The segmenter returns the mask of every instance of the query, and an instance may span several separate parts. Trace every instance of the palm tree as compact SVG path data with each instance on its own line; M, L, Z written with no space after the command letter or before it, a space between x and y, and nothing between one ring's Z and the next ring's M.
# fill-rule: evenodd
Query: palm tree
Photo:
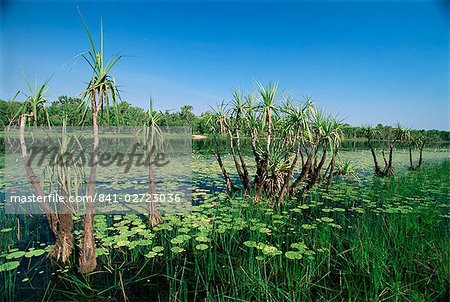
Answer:
M56 212L44 198L45 195L42 183L45 177L38 181L35 173L29 162L28 152L25 140L25 126L28 119L36 127L40 122L39 117L44 117L48 127L50 127L50 123L46 106L45 107L46 99L45 94L49 80L45 81L40 87L36 81L33 89L25 76L30 95L26 95L26 99L16 115L16 118L20 116L19 123L20 127L19 129L22 158L27 175L33 188L37 195L41 197L44 201L40 205L48 220L51 229L56 238L55 243L49 253L54 260L59 261L63 263L67 263L72 252L73 246L73 237L72 233L73 221L71 209L65 209L60 213ZM69 193L67 190L67 182L60 179L67 179L70 167L63 167L53 174L58 175L58 184L62 192L61 196L67 198ZM66 208L68 204L62 203ZM14 98L17 98L18 92ZM62 152L64 148L60 148Z
M234 192L235 188L231 180L223 163L221 155L222 150L222 144L221 139L217 136L227 134L229 127L229 121L227 104L225 102L221 102L216 108L212 108L212 113L208 120L209 128L212 130L214 142L217 148L213 148L212 151L216 158L221 169L223 175L225 179L228 192Z
M376 138L379 133L376 129L368 125L366 126L362 126L361 129L363 135L367 140L372 156L372 157L374 164L374 171L376 175L382 175L383 171L380 166L378 162L376 154L372 141Z
M162 150L164 142L162 132L159 126L160 117L160 113L153 109L153 99L150 97L149 108L146 113L145 128L145 144L147 147L147 158L151 161L154 151L160 152ZM163 221L161 214L158 211L154 202L154 195L156 192L156 185L155 174L153 168L151 164L148 165L149 188L150 198L149 217L149 221L152 226L155 226Z
M117 55L113 56L106 62L104 55L104 44L103 27L101 24L100 35L100 49L97 48L91 35L87 25L80 11L79 11L84 27L90 43L90 50L81 54L81 56L87 63L91 69L92 75L86 89L82 92L84 107L83 119L85 117L89 107L91 109L93 133L93 162L98 162L99 134L98 117L98 113L105 110L107 114L107 119L109 122L109 107L115 108L115 114L118 125L120 120L120 113L118 107L120 99L119 91L114 78L110 74L111 70L122 57L122 55ZM83 226L84 231L82 239L82 245L79 262L81 273L88 273L94 270L96 266L95 243L93 229L93 224L95 212L93 203L87 203ZM92 198L95 193L96 165L92 165L89 177L88 196Z
M426 136L423 132L424 131L421 131L417 133L412 133L411 131L408 137L408 141L409 157L410 165L409 169L412 170L417 170L421 168L423 161L423 150L426 144L430 138ZM412 153L413 149L418 149L419 151L419 157L418 162L416 166L414 166L413 161L413 157ZM436 140L438 139L437 137Z
M285 96L286 103L280 107L277 92L277 85L270 84L265 87L258 83L258 92L256 98L252 93L244 99L242 91L237 91L233 94L232 107L227 109L228 104L222 103L211 115L211 123L215 146L212 150L216 157L225 179L229 191L234 191L240 187L235 186L226 169L221 156L223 140L216 139L218 135L226 135L235 167L245 193L254 191L254 202L260 202L262 194L268 197L268 201L282 203L286 194L291 195L304 194L326 175L334 175L335 158L340 141L342 123L332 116L326 115L323 111L315 109L309 99L299 106L289 97ZM240 149L240 135L246 135L250 136L256 168L252 184L250 183L244 157ZM327 166L326 173L322 173L327 157L327 149L332 151L331 161ZM297 168L300 171L291 185L291 181ZM296 189L302 183L301 191Z

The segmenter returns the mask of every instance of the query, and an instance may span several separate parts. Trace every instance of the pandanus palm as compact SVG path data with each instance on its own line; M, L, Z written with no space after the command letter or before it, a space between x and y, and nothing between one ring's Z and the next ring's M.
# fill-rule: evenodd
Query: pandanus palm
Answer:
M213 137L216 147L212 150L217 160L223 174L226 182L227 190L230 192L234 191L234 187L230 178L223 163L221 156L222 149L222 144L221 139L217 137L217 134L224 135L228 133L229 125L228 109L225 102L221 102L216 108L212 108L212 113L208 123L214 135Z
M232 107L229 111L223 103L212 115L213 134L227 135L232 156L245 193L250 191L255 193L254 202L260 202L262 194L269 196L271 201L275 201L276 197L281 203L287 193L291 196L304 193L314 185L322 175L322 168L326 160L327 150L332 150L334 155L339 144L341 123L315 108L308 98L302 105L297 105L285 95L286 103L283 107L278 105L280 99L277 93L277 85L270 84L266 86L259 84L256 97L251 93L246 99L239 90L233 94ZM250 136L252 148L256 166L253 182L249 182L246 174L245 161L241 154L238 141L241 134ZM214 152L227 184L227 189L235 188L222 162L220 152L222 142L216 138ZM295 168L300 170L293 183L291 184ZM296 189L302 183L302 190ZM236 147L239 158L235 154ZM301 165L297 164L301 157ZM320 156L320 161L316 159Z
M45 93L47 88L48 80L41 85L36 82L33 89L25 75L26 82L31 95L26 95L26 99L22 106L16 114L16 118L19 118L20 130L20 143L22 158L27 175L33 188L37 195L41 197L44 201L40 205L48 220L51 230L55 236L56 240L49 254L55 260L63 263L67 263L72 252L73 243L72 230L73 221L71 211L64 210L60 213L51 207L49 203L44 200L45 195L42 183L45 175L42 176L40 181L38 181L35 173L31 165L30 165L25 138L25 126L28 118L35 127L41 122L39 118L43 116L46 123L50 128L50 123L47 110L45 105L46 101ZM59 175L61 179L64 175L64 181L59 181L60 187L63 187L67 185L65 178L67 175L65 168L60 169ZM69 192L65 189L61 196L67 198Z
M110 74L111 70L122 57L121 55L112 56L107 62L105 59L103 29L101 25L100 34L100 47L98 50L84 19L80 11L81 18L90 43L91 49L81 54L81 56L91 69L92 75L87 85L87 87L82 93L85 111L84 109L83 118L85 118L89 107L92 114L93 138L93 162L98 162L99 135L98 120L98 112L106 111L107 115L107 120L109 121L109 107L115 107L117 123L119 123L120 115L118 104L120 100L120 95L115 80ZM87 203L83 226L84 230L79 262L81 272L86 273L93 271L96 266L95 244L94 240L93 225L95 212L93 203ZM92 198L95 193L96 166L92 165L89 177L88 196Z
M372 143L372 141L378 137L379 133L376 129L368 125L366 126L362 126L361 129L363 135L367 140L372 156L374 164L374 171L376 175L382 175L383 171L380 166L378 162L374 147Z
M410 165L409 169L412 170L416 170L421 168L423 161L423 150L429 138L421 131L417 133L414 133L410 132L408 136L409 157ZM414 149L418 149L419 151L419 157L417 165L413 165L413 155L412 153ZM436 138L433 140L437 140L440 138Z
M163 147L164 142L162 132L159 126L161 115L153 108L153 99L150 99L149 108L146 113L145 128L145 145L147 148L147 157L151 163L152 156L157 156L157 153L161 151ZM161 215L157 209L154 200L154 195L156 192L156 185L155 174L152 166L149 162L148 168L149 186L150 199L149 216L149 221L152 226L155 226L163 221ZM156 149L156 153L154 153Z

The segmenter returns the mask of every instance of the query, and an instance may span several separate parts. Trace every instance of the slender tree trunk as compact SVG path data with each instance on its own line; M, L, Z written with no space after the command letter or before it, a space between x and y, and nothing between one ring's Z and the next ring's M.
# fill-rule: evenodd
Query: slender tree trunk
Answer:
M154 128L153 125L150 129L151 132L147 147L148 161L149 159L148 166L149 188L150 198L149 221L152 226L156 226L163 221L162 217L160 213L157 209L154 201L154 197L156 193L156 183L154 171L153 167L151 164L151 159L153 155L154 145L153 146L154 136Z
M369 139L368 141L369 147L371 151L372 157L374 162L374 166L375 174L380 175L382 174L382 172L381 168L378 163L375 151Z
M337 153L337 148L336 148L332 155L332 157L329 165L327 169L328 171L327 186L329 186L330 185L332 181L334 176L335 162L336 157ZM327 171L324 175L325 178L327 174Z
M302 195L309 191L317 182L319 180L321 173L320 173L322 168L324 164L326 159L327 149L326 144L323 148L323 151L321 159L319 163L313 172L313 176L309 181L307 185L302 189L301 194Z
M305 165L302 166L302 169L300 174L293 183L290 188L290 193L293 194L295 190L298 186L306 177L311 169L312 162L315 157L315 156L317 149L318 144L314 144L308 155Z
M242 153L240 139L239 130L240 129L236 128L236 145L242 168L243 172L243 179L245 191L250 189L250 185L248 169L244 158Z
M241 169L241 167L236 155L235 150L234 141L232 133L230 129L227 130L229 131L227 131L230 142L230 149L233 159L236 169L236 170L241 181L245 188L245 182L244 175Z
M95 270L97 264L96 257L94 232L93 227L95 212L94 202L95 188L96 174L98 158L99 138L99 132L97 118L97 108L93 108L92 120L93 126L93 152L92 156L93 162L90 173L88 187L88 196L90 199L86 204L86 212L84 217L83 228L84 230L82 238L82 247L80 253L79 264L81 273L89 273Z
M419 159L417 167L419 169L421 168L423 161L423 150L425 146L426 142L425 139L420 146L419 153Z
M393 142L390 146L389 154L389 158L387 167L386 172L386 176L390 176L394 175L393 162L393 154L394 144Z
M410 143L409 148L409 156L410 170L413 170L414 169L412 155L412 147Z
M212 151L216 157L217 160L221 169L223 175L225 179L228 192L230 192L230 193L234 191L234 187L230 178L224 166L219 152L218 152L213 149Z

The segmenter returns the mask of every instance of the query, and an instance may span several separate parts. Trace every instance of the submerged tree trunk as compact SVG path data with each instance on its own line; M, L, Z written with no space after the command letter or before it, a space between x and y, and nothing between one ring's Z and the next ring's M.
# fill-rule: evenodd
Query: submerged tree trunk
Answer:
M394 143L391 143L389 149L389 156L387 164L384 171L384 175L386 176L390 176L394 175L394 171L392 163L393 157L393 153Z
M97 118L97 109L94 107L92 116L93 130L93 152L92 156L93 162L90 173L88 185L88 196L90 200L86 204L86 212L84 217L83 228L84 230L82 238L82 247L80 253L79 264L80 268L79 269L81 273L88 273L94 271L97 264L96 257L94 232L93 227L95 212L94 201L96 174L98 158L99 138L99 132Z
M369 146L372 156L374 163L374 168L375 174L380 175L382 174L382 172L381 168L378 163L375 151L370 141L370 139L368 142Z
M72 252L73 248L73 237L72 233L73 225L73 221L72 214L66 213L64 214L52 215L52 229L55 234L56 239L53 247L49 252L52 258L63 263L67 263Z

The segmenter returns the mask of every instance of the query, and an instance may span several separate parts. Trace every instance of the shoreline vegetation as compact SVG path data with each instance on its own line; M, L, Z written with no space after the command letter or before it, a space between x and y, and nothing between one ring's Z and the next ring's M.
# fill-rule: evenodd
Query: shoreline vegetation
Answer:
M203 139L203 135L210 138L212 134L206 123L213 113L211 109L198 115L193 112L193 107L189 105L181 106L180 111L160 111L160 116L159 125L171 127L191 127L195 139ZM92 122L88 114L82 122L79 107L81 99L76 97L61 96L55 101L46 101L50 121L53 126L62 126L64 118L68 126L91 126ZM145 109L131 105L130 103L123 101L118 105L122 120L119 126L139 126L142 121L145 120ZM3 113L0 117L0 131L15 124L17 111L23 106L23 102L18 101L14 99L7 101L0 99L0 111ZM367 141L363 134L363 126L357 126L346 124L344 120L344 126L342 130L343 134L343 139L347 141ZM410 129L414 132L422 133L430 138L434 142L450 142L450 131L440 130L430 130ZM378 130L380 134L375 140L379 141L383 141L385 136L394 126L378 124L373 127ZM115 116L114 112L110 112L109 123L106 119L106 114L100 114L99 119L100 125L105 125L116 126ZM44 120L38 122L45 126Z

